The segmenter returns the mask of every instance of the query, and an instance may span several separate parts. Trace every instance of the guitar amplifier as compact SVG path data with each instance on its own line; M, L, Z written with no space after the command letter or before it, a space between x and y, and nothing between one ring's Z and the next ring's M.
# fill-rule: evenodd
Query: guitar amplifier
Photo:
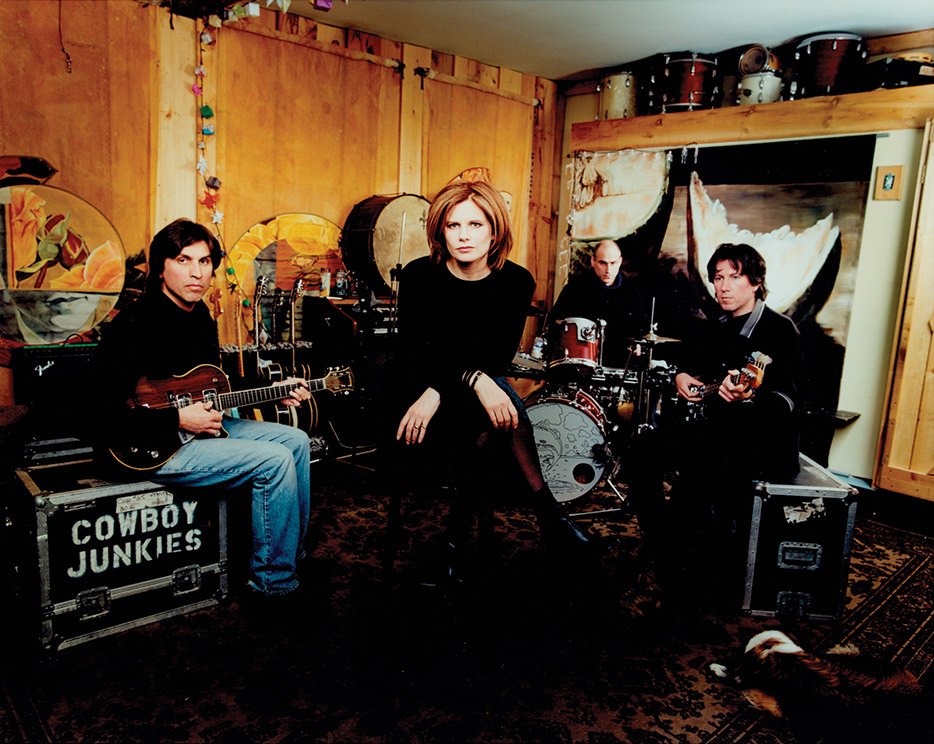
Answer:
M29 467L16 471L18 487L10 519L15 528L4 531L4 562L18 566L17 611L4 619L17 618L25 625L7 630L36 640L46 651L55 651L185 613L216 605L228 592L227 555L227 509L223 491L208 489L172 489L147 481L121 483L101 479L91 463L81 462Z
M756 482L744 588L743 609L753 616L777 616L823 620L839 619L845 604L851 546L857 505L855 498L857 491L804 454L799 456L800 471L794 479L784 483Z
M85 427L88 416L91 387L91 363L97 345L82 343L69 345L27 346L16 348L12 354L11 365L13 372L14 399L16 403L28 406L26 426L27 437L40 445L38 449L46 460L59 450L69 453L60 459L75 459L75 450L84 450L85 457L90 451ZM31 459L27 446L27 462Z

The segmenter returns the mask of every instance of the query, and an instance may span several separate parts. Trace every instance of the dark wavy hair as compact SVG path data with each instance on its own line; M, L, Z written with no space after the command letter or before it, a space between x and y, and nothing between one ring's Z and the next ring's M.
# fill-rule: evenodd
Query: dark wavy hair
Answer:
M444 229L448 214L453 207L469 199L481 209L490 224L492 237L490 251L487 258L487 265L495 271L502 268L513 245L510 217L508 208L500 192L493 186L485 182L455 181L444 188L436 195L429 208L427 219L427 234L431 252L431 258L434 263L442 263L451 257L444 235Z
M161 229L152 240L149 250L149 269L146 285L146 291L160 291L162 284L161 274L163 273L166 260L176 258L183 249L195 243L203 241L209 246L213 270L217 269L221 261L222 253L219 241L208 228L191 220L180 218Z
M737 271L748 278L751 284L758 285L755 294L756 298L764 301L768 293L765 277L766 273L766 264L760 253L754 248L747 244L737 244L723 243L717 247L707 264L707 272L708 280L713 283L717 266L722 261L726 261Z

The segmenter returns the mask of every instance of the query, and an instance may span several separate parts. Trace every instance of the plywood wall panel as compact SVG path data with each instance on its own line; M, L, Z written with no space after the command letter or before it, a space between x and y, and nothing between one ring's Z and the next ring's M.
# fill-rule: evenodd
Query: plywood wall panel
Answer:
M0 2L0 151L4 154L33 155L45 158L60 171L47 183L74 193L98 208L114 225L131 253L148 244L153 212L153 108L157 106L157 35L154 10L125 0L71 0L65 3L29 2ZM61 50L63 44L71 59L71 73ZM59 11L62 37L59 42Z
M513 223L517 239L512 259L525 266L529 263L528 238L528 207L531 172L533 105L474 89L428 80L425 87L428 104L428 119L425 131L425 149L427 162L426 197L430 199L449 181L463 171L472 168L488 168L495 186L511 195Z

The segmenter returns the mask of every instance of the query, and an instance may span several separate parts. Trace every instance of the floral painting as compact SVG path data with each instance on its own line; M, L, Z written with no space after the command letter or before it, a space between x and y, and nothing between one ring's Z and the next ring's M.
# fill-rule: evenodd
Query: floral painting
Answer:
M90 330L104 319L115 305L124 286L126 257L116 229L95 207L69 192L43 185L19 185L0 188L4 250L0 256L0 312L0 336L29 344L60 343Z

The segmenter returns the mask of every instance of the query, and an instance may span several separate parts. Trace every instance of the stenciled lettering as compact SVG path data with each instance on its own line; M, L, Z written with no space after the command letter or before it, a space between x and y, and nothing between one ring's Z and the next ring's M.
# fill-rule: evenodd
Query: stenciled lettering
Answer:
M184 501L180 505L170 504L159 507L144 507L138 510L102 515L93 520L77 519L71 526L71 542L80 548L72 566L67 568L68 577L78 579L89 574L102 574L126 567L137 566L158 561L161 557L184 552L198 551L203 548L202 528L194 527L198 501ZM191 529L169 531L185 523ZM168 531L159 535L160 529Z

